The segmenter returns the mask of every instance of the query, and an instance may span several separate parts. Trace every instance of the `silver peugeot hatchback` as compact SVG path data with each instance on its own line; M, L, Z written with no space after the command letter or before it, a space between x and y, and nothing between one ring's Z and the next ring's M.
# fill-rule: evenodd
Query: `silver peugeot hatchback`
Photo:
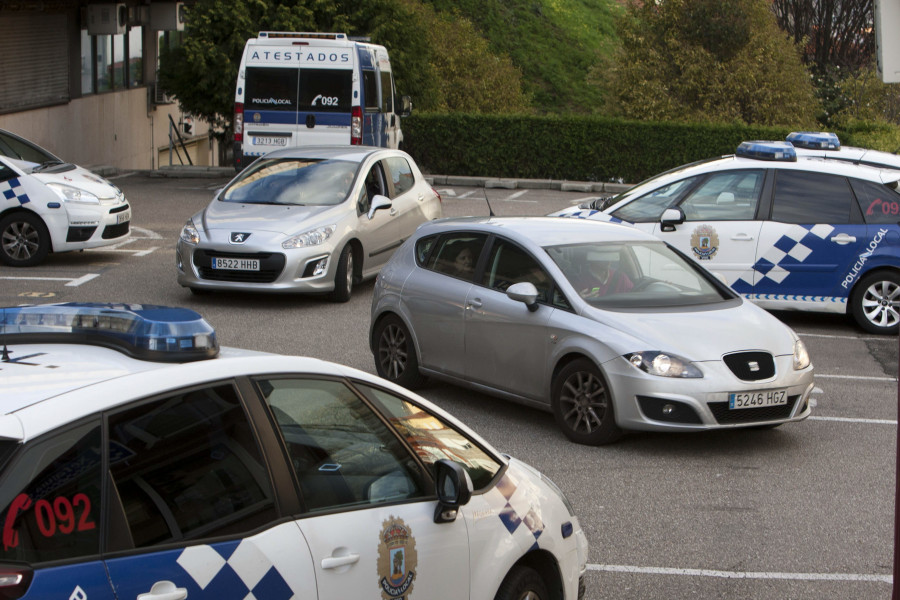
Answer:
M813 367L804 344L792 330L769 313L747 301L693 261L652 235L622 225L575 219L491 217L440 220L423 225L396 253L377 278L371 311L370 342L378 375L412 389L432 377L535 407L552 410L558 425L571 440L587 445L617 441L623 430L693 431L742 427L770 427L805 419L810 413L809 396L814 386Z

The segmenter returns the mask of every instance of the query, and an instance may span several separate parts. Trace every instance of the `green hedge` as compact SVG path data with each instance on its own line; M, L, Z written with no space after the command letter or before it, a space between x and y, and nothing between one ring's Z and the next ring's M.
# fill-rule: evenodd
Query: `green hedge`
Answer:
M732 153L742 140L783 140L791 130L783 128L727 125L638 122L592 116L544 116L436 114L412 114L403 120L404 147L417 161L424 172L434 174L607 182L612 181L636 182L676 166L702 159ZM900 130L893 126L868 123L857 123L838 133L843 145L855 145L890 151L900 148Z

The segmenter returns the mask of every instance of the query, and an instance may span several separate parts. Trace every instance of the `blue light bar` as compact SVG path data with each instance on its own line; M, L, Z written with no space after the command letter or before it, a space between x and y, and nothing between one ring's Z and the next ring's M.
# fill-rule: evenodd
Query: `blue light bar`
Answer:
M151 305L131 304L67 303L0 308L0 344L17 343L78 343L96 345L112 348L138 359L162 362L186 362L213 358L219 353L214 328L196 312L188 309Z
M837 135L830 132L804 132L792 132L787 136L786 140L796 147L815 150L840 150L841 144Z
M791 143L784 141L745 141L740 144L735 152L736 156L761 160L793 162L797 160L796 152L794 147Z

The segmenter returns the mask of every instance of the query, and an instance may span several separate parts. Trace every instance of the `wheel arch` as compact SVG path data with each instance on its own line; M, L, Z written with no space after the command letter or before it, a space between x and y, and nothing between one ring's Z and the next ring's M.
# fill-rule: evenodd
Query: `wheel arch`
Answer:
M353 257L353 278L354 284L361 282L362 278L364 256L362 243L358 238L352 237L344 243L344 247L350 246Z
M0 221L14 214L28 214L38 219L46 232L49 243L49 248L48 255L56 252L54 245L56 241L51 233L50 228L45 217L36 211L21 205L19 206L14 206L0 212Z
M397 310L393 307L384 310L376 315L370 327L369 338L369 344L370 350L374 355L377 353L375 333L382 322L386 319L394 316L402 322L412 340L417 359L420 363L421 355L417 337L415 331L406 317L402 312Z
M897 276L900 276L900 268L891 265L884 264L873 267L865 272L859 274L848 293L846 310L847 314L852 314L852 301L861 288L861 282L867 278L874 274L885 272L891 273Z
M553 368L549 382L550 388L548 391L548 397L555 381L561 371L569 364L577 360L582 359L588 360L594 363L603 375L604 379L606 379L606 375L594 359L584 352L571 350L559 358Z
M528 567L537 572L544 582L550 595L550 600L564 600L565 596L563 580L558 561L552 553L546 550L537 549L527 553L512 565L507 573L511 572L515 567L520 566Z

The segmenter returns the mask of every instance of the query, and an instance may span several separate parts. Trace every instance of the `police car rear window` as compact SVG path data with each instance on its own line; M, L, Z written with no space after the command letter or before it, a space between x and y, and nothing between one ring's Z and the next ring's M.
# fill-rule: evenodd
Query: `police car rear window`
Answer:
M900 219L900 194L884 185L861 180L851 179L851 185L855 193L866 222L870 224L889 224L896 225Z

